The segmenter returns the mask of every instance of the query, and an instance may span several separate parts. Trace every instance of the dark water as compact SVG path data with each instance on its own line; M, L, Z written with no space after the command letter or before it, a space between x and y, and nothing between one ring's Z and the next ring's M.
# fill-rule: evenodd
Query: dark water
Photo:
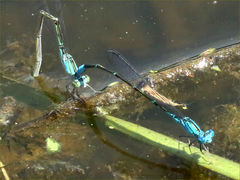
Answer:
M110 48L117 49L141 72L145 72L151 69L158 69L162 67L195 55L211 47L215 48L239 42L239 32L240 22L239 11L240 5L239 1L142 1L138 2L118 1L114 2L110 1L101 2L95 1L41 1L37 2L23 1L1 1L1 42L0 52L1 62L0 66L5 75L15 78L26 83L26 79L31 74L34 61L35 50L34 43L39 17L39 10L43 9L60 18L64 36L64 40L66 47L73 56L79 66L82 63L88 64L97 63L107 65L107 59L106 50ZM91 116L84 116L80 114L73 118L60 119L52 125L42 128L28 134L26 138L17 137L17 142L13 141L11 145L12 151L2 148L2 154L6 155L1 161L10 162L20 159L28 162L20 161L18 165L9 166L14 178L30 179L34 177L47 178L86 178L128 179L135 178L149 179L204 178L208 177L213 179L221 176L212 174L208 175L208 171L186 164L179 159L167 156L159 150L130 138L122 134L108 129L95 118ZM58 57L56 35L51 21L45 20L43 32L43 60L42 73L48 78L59 79L58 84L65 75ZM184 131L172 129L177 126L163 115L164 125L157 122L162 113L151 107L146 113L139 117L141 123L151 129L157 130L163 127L172 130L167 133L176 135ZM201 97L195 98L196 92L190 89L189 94L185 94L186 98L190 95L193 104L189 114L198 120L205 114L210 113L204 103L194 103L201 101ZM63 148L60 155L50 155L46 152L44 139L50 135L62 143ZM108 82L111 77L96 71L92 70L88 73L91 77L93 86L99 88ZM24 122L41 115L43 111L24 105L23 112L19 119ZM206 98L211 102L214 93L205 85L206 92L211 92ZM46 84L45 90L53 84ZM216 150L220 155L223 150ZM236 156L231 156L234 161ZM0 94L4 97L8 94ZM130 108L138 108L134 106Z
M39 18L39 10L43 9L48 11L60 18L63 28L66 47L76 60L77 64L86 63L106 63L106 50L110 48L116 49L125 55L134 66L141 72L162 67L191 56L198 54L202 51L211 47L215 48L234 43L239 41L239 32L240 22L238 10L239 12L239 1L173 1L169 2L165 1L147 1L135 2L119 1L115 2L79 1L70 2L64 1L23 2L7 1L1 1L1 50L5 48L7 40L12 41L18 40L22 41L21 36L25 33L27 39L34 40ZM51 21L46 20L43 33L43 55L51 54L53 59L44 62L42 72L49 73L53 72L55 76L63 76L65 75L59 62L54 28ZM94 85L98 87L102 82L101 73L94 72Z

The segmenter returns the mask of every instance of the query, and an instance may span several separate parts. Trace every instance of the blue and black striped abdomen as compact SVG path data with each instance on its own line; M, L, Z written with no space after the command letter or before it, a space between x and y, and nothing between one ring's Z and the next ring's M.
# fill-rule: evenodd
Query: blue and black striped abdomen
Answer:
M181 121L182 125L186 131L190 134L194 135L195 136L199 136L200 133L202 133L202 131L198 125L190 118L188 117L184 117Z

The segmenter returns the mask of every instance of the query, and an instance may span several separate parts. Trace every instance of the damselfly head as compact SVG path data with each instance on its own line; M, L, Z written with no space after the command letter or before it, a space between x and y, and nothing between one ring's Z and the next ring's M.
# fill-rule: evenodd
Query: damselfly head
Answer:
M214 132L211 128L210 130L208 130L199 134L198 139L199 142L203 144L207 143L211 143L212 141L213 136L214 138Z
M84 75L83 74L82 79L84 82L85 83L89 83L90 81L90 77L88 75Z
M78 87L83 86L85 88L90 81L90 77L87 75L83 75L78 79L76 79L72 82L75 87Z

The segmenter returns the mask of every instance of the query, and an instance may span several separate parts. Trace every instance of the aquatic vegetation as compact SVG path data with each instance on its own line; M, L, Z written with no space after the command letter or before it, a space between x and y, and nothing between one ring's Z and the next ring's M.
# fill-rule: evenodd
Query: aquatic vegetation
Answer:
M46 140L46 147L48 152L52 153L59 152L61 149L61 144L59 143L54 139L50 137L49 136Z
M219 72L221 72L221 69L218 67L220 66L214 65L212 67L211 65L211 70Z

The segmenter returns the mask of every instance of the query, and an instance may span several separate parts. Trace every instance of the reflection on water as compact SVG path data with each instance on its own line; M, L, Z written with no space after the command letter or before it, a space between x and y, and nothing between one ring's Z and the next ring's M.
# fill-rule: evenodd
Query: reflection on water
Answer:
M31 76L33 66L35 59L35 31L38 24L39 10L43 9L48 11L59 18L64 32L64 40L66 47L73 56L78 65L85 63L89 64L96 63L107 65L106 57L106 50L110 48L117 49L127 57L133 66L141 72L160 67L197 54L208 47L219 47L239 41L239 1L234 2L220 1L150 1L132 2L122 1L112 2L82 1L62 2L58 1L44 2L17 2L1 1L1 41L0 54L1 60L0 69L5 75L23 83L50 93L45 95L49 97L51 93L65 97L65 83L70 81L65 78L65 74L58 57L57 45L55 31L52 22L45 20L43 32L43 63L41 77L35 81ZM206 177L214 178L216 175L210 175L197 167L190 167L177 158L171 157L157 149L134 140L124 135L106 128L95 116L79 114L75 117L58 119L53 122L49 122L32 130L26 131L22 134L11 135L1 145L0 152L4 155L0 160L6 163L12 163L7 170L12 173L13 178L29 179L33 177L48 178L93 178L126 179L138 178L149 179L162 177L167 179L174 178L199 178L201 173ZM190 109L190 114L197 112L195 116L199 119L206 114L212 114L204 104L201 95L208 92L207 99L211 102L220 102L211 97L220 97L226 93L226 87L231 87L233 92L238 78L236 74L231 74L225 88L216 81L212 82L218 85L219 90L217 96L208 84L201 84L202 89L194 89L191 83L186 84L190 93L174 86L184 86L180 82L174 85L170 83L163 92L169 95L178 96L186 93L181 99L191 99L192 110ZM135 119L152 129L165 129L167 133L176 135L180 133L175 131L176 125L155 109L149 109L139 116L135 114ZM22 111L17 120L23 122L41 116L44 112L39 108L26 105L26 101L20 100L18 109ZM109 76L98 71L92 70L88 73L91 77L93 86L100 89L110 80ZM63 145L62 152L58 154L48 154L45 148L45 138L52 136ZM128 104L120 111L134 120L130 111L135 108L134 104ZM4 102L11 97L1 97L1 107L17 111ZM221 102L236 102L234 98L225 95ZM58 102L50 98L53 102L49 109L53 109ZM163 124L155 121L159 116L163 117ZM14 96L6 90L1 96ZM27 95L22 94L25 99L31 98L31 94L26 91ZM234 113L234 107L228 105L230 113ZM235 143L229 148L234 152L233 148L239 144ZM213 110L216 114L220 112L219 107ZM236 159L234 153L230 153L232 159ZM216 152L222 154L221 150L217 149ZM225 131L231 134L230 128ZM227 118L223 114L221 119ZM234 93L235 97L240 95ZM174 88L177 92L172 92ZM202 120L201 124L206 123Z

